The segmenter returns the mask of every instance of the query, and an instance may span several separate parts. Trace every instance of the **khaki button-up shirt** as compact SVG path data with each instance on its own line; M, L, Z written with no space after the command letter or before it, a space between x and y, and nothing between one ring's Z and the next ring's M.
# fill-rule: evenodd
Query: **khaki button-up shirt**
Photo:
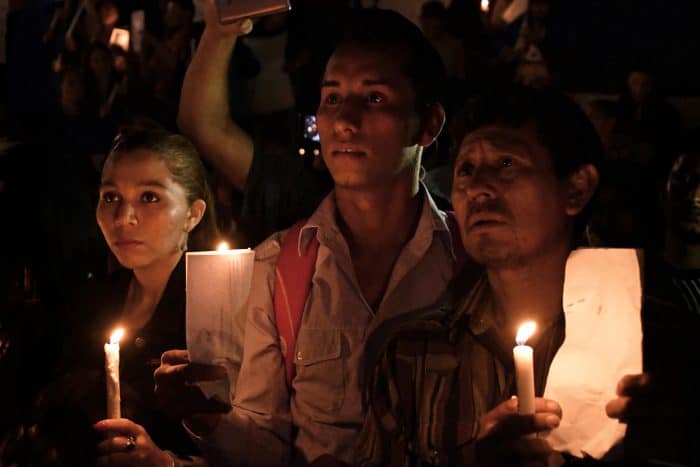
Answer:
M361 402L361 383L363 354L367 336L379 324L389 318L434 303L445 290L453 275L455 261L450 234L443 213L438 210L426 190L422 186L423 208L415 233L402 250L395 264L386 290L376 312L368 305L360 290L347 244L336 223L336 207L334 193L329 194L302 229L300 237L300 249L316 234L320 244L312 285L305 309L294 354L297 371L290 394L286 386L284 364L273 309L273 292L275 268L284 232L274 234L257 248L252 288L247 309L243 357L233 409L201 444L210 461L236 465L287 465L291 457L301 455L309 462L326 453L348 463L354 462L357 439L365 417Z

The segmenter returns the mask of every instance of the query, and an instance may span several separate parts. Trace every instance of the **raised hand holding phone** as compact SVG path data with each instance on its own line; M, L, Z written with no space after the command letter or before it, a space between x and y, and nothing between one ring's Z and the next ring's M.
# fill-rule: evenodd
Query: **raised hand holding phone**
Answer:
M204 15L206 27L206 33L210 35L223 37L238 36L242 36L251 32L253 28L253 23L250 18L244 17L238 20L225 24L220 21L218 7L215 2L218 0L207 0L204 11Z
M291 7L289 0L216 0L219 19L222 24L228 24L242 19L287 12Z

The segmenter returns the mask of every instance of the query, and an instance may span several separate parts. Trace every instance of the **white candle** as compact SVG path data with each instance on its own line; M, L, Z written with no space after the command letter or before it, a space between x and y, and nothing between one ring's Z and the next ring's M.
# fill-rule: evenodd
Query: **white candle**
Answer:
M481 10L482 12L487 13L489 10L489 0L481 0L480 4Z
M535 388L534 379L533 350L531 346L524 345L528 338L532 336L536 328L536 324L532 321L522 324L518 330L516 338L516 345L513 350L515 366L518 403L518 412L521 414L535 414Z
M104 344L107 399L107 418L121 418L120 389L119 362L119 342L124 333L124 329L120 328L113 332L110 338L110 342Z

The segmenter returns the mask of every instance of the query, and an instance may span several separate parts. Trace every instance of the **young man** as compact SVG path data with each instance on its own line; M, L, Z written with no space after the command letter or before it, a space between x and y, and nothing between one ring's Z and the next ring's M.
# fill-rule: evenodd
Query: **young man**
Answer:
M438 55L415 26L394 12L379 10L358 10L350 19L325 69L317 117L324 161L334 180L334 190L307 220L295 242L302 253L314 237L320 244L313 277L295 349L296 376L287 388L282 347L273 308L273 288L276 266L285 232L276 233L257 248L253 284L248 304L242 364L232 411L225 415L197 414L200 401L188 385L191 381L220 376L215 368L190 365L185 351L166 352L156 373L156 390L164 403L185 418L185 422L200 439L207 460L232 465L288 465L289 461L311 462L327 455L346 463L354 463L357 439L365 416L360 399L360 380L366 336L380 323L410 309L423 307L435 302L444 291L456 268L451 240L444 214L438 211L419 179L422 149L433 142L446 118L438 99L444 72ZM240 146L251 152L248 142Z
M398 329L396 337L376 344L385 350L369 380L367 390L370 411L363 434L360 465L509 465L545 460L550 448L542 438L521 436L553 428L559 425L561 410L556 402L537 398L537 413L533 416L517 416L517 401L508 399L514 392L512 349L517 328L523 321L536 320L539 329L531 341L534 347L536 394L543 394L549 364L564 338L562 296L566 259L582 232L588 205L598 186L597 165L603 153L595 131L576 104L554 91L513 88L485 98L477 112L475 129L464 138L455 163L452 198L463 244L469 255L484 269L465 269L450 286L453 297L432 311L420 314L410 323L405 316L399 324L388 322L381 327Z

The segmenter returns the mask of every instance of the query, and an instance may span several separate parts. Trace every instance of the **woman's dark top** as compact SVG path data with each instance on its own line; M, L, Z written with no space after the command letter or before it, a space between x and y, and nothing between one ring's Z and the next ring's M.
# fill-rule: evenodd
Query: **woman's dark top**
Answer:
M63 355L57 378L44 392L38 404L39 413L38 424L40 434L52 445L58 445L58 454L72 460L59 465L70 465L77 461L84 462L94 455L94 448L100 440L95 438L90 425L106 417L106 398L104 360L104 346L113 330L117 329L133 273L129 270L122 269L112 274L105 280L88 286L71 312L72 317L66 325ZM172 273L162 297L148 323L140 330L135 332L127 329L120 343L120 375L122 416L143 426L159 448L184 456L196 454L197 449L184 430L179 420L170 417L159 408L155 397L153 374L165 350L186 348L185 325L185 269L183 257ZM72 446L77 441L80 446Z

